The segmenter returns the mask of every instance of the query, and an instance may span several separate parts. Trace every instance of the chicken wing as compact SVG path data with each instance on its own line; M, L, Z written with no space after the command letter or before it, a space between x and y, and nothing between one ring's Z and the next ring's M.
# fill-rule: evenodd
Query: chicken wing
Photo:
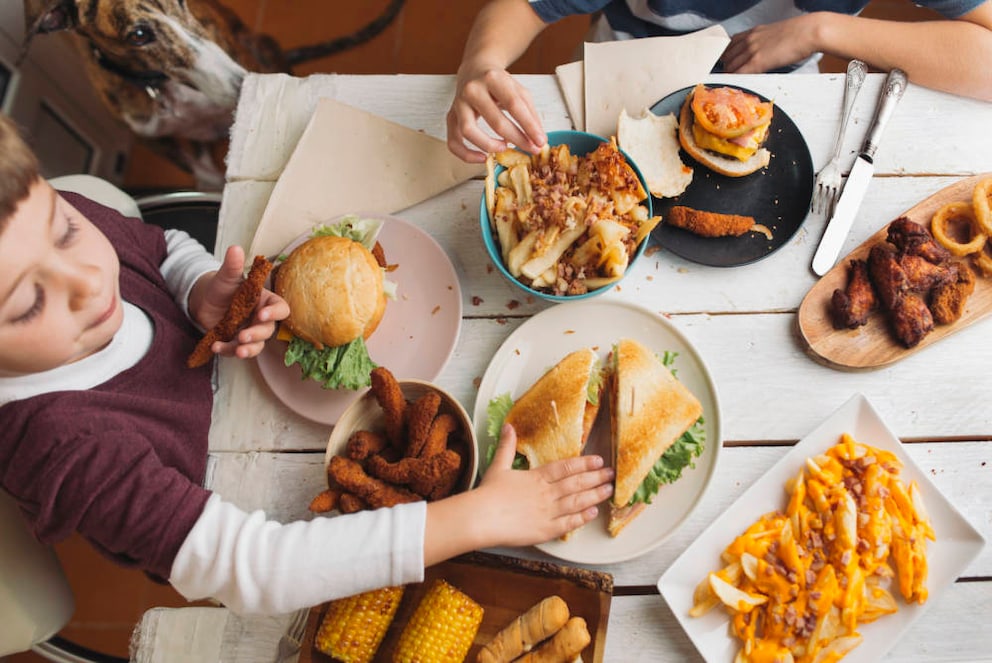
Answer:
M877 299L871 283L869 279L867 263L863 260L851 260L849 266L849 280L845 289L835 289L831 301L831 310L835 327L839 329L847 328L854 329L866 323L870 312L877 307Z
M910 348L915 346L933 329L934 321L931 313L925 302L919 295L910 292L902 294L895 302L889 313L890 322L894 333L899 340L905 347Z
M954 281L957 277L957 268L955 264L951 263L933 264L919 255L906 253L900 256L898 260L899 264L906 276L908 289L925 296L934 288L942 284Z
M868 270L878 298L885 310L891 310L896 302L908 289L908 280L906 274L900 266L893 251L883 244L877 244L871 248L868 260Z
M888 241L894 245L900 253L919 256L932 264L941 264L950 259L950 253L934 239L932 235L926 227L910 220L905 217L900 217L889 224L887 236Z

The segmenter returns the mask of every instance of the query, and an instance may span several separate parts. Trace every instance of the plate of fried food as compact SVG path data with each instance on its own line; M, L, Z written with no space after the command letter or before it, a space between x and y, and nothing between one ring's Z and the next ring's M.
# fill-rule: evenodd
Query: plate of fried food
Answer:
M700 354L683 334L665 318L636 305L597 299L558 305L531 317L509 336L494 355L480 383L473 416L482 469L494 450L503 421L512 424L518 436L514 468L535 467L563 458L595 453L603 457L616 471L614 497L600 506L597 518L563 538L536 546L549 555L579 563L613 563L636 558L662 544L691 516L711 482L721 449L720 414L715 385Z
M296 413L319 423L333 425L349 404L366 391L374 365L388 366L398 377L432 381L443 370L457 342L461 324L462 298L457 274L445 251L429 234L405 220L388 215L360 213L341 216L319 224L282 250L273 273L273 289L288 301L292 312L256 359L261 375L278 399Z
M651 234L662 247L683 258L704 265L727 267L749 264L766 257L787 243L802 225L808 213L813 190L813 166L809 150L801 132L786 112L772 101L746 88L728 85L711 86L701 84L671 93L650 107L650 115L668 119L667 133L677 132L680 159L692 176L676 189L651 187L655 213L663 218ZM646 116L637 120L658 121ZM677 150L668 139L669 150ZM627 148L621 136L620 147Z
M613 587L613 578L609 573L485 553L469 553L427 568L423 582L374 590L314 607L309 613L299 658L300 663L315 663L425 660L415 656L429 651L448 652L443 660L509 663L527 655L538 661L602 663Z
M328 488L314 497L309 508L312 513L346 513L388 507L422 500L433 501L471 489L477 470L476 444L471 420L459 401L439 386L420 380L398 380L386 367L378 366L371 372L371 387L344 411L329 437L325 453L325 465Z
M801 303L797 318L799 332L811 356L829 366L848 369L867 369L889 365L987 317L992 310L992 247L987 239L992 232L992 172L968 177L929 196L886 225L839 262L812 287Z
M984 547L983 537L937 489L864 397L857 394L802 440L699 535L658 581L659 591L703 657L710 663L759 660L843 660L857 663L881 660L889 649L968 566Z
M511 148L488 158L485 192L480 203L480 225L483 241L492 262L507 280L534 297L551 301L573 301L604 293L620 282L636 259L644 252L648 238L658 219L651 213L651 202L637 166L618 148L615 141L579 131L549 131L546 147L534 156Z

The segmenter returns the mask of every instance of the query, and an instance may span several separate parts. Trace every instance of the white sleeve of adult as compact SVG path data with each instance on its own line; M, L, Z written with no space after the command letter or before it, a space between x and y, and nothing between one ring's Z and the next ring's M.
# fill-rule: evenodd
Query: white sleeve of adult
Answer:
M427 503L422 501L391 508L283 524L267 520L263 511L247 513L214 494L210 496L201 515L180 548L171 568L170 583L188 600L217 599L237 614L281 614L376 588L422 581L424 576L423 551Z
M222 264L196 240L184 231L168 228L165 232L167 255L160 267L161 272L169 290L177 303L188 316L188 297L193 286L204 273L218 270Z

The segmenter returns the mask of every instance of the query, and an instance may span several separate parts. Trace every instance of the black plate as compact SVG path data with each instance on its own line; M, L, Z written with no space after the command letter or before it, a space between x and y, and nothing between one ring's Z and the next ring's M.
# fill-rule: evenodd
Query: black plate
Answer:
M692 182L680 196L673 198L653 198L654 213L661 215L663 220L652 232L652 237L664 248L688 260L705 265L725 267L747 264L764 258L788 242L804 222L808 212L813 190L814 174L810 153L802 134L788 115L776 104L766 145L772 155L768 167L738 179L711 172L682 150L681 160L694 169ZM753 216L757 223L766 225L772 231L772 240L757 232L750 232L738 237L705 238L681 229L665 225L664 219L673 205L683 205L706 211ZM657 116L674 113L677 118L684 99L692 87L688 87L668 95L650 108ZM767 101L762 95L742 87L723 85L740 89Z

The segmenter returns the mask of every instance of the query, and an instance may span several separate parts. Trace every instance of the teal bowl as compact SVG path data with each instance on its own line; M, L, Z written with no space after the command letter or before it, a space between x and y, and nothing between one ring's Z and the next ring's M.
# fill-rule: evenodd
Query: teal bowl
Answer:
M645 237L640 243L631 257L623 277L613 282L582 294L572 295L557 295L532 288L520 281L510 273L503 261L498 239L491 224L484 193L480 202L480 228L484 244L490 259L500 273L511 283L529 295L546 301L557 302L575 301L592 298L607 292L621 282L644 253L649 237ZM565 130L548 132L547 137L549 146L566 144L573 155L585 155L595 150L600 143L607 142L608 139L589 133L578 131ZM642 173L632 159L621 150L622 154L634 171L646 191L647 185ZM640 204L647 207L649 219L653 215L652 200L650 194ZM496 175L506 169L498 164L495 170Z

